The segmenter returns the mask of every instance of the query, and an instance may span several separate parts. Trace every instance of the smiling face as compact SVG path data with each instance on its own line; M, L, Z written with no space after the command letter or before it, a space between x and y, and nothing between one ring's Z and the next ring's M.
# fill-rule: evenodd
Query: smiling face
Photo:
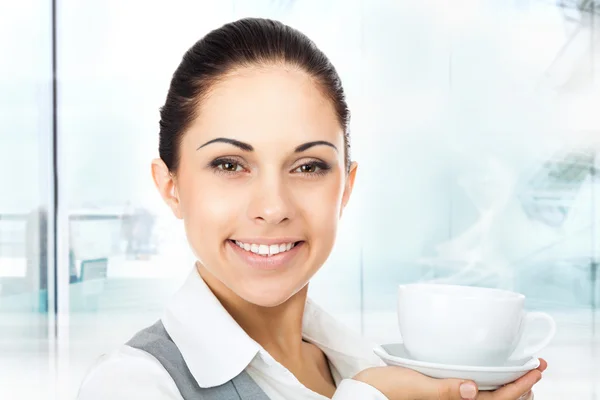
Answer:
M212 280L226 290L251 303L262 306L275 306L284 302L304 287L329 256L335 240L339 219L351 193L357 166L353 163L348 174L345 163L343 130L337 119L332 102L322 93L314 79L300 69L280 66L240 69L217 82L200 105L198 116L183 136L177 173L173 179L161 159L153 162L153 175L158 188L176 216L183 219L189 242L204 271L209 274L207 282Z

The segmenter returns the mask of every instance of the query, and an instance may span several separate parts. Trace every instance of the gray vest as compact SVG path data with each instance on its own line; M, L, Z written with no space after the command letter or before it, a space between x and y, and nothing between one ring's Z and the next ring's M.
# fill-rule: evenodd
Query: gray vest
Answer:
M155 357L162 365L174 381L184 400L269 400L267 396L244 370L231 380L219 386L208 388L201 388L189 370L180 351L168 334L160 320L153 325L137 333L126 345L145 351Z

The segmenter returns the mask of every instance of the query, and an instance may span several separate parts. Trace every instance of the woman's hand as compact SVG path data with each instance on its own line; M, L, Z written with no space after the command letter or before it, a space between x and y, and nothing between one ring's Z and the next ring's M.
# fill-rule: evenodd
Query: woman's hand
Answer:
M529 372L521 378L494 391L485 391L479 392L474 382L457 379L437 379L428 377L412 370L399 367L378 367L366 369L355 376L354 379L364 382L376 388L391 400L463 400L467 399L486 400L530 400L533 396L531 392L532 388L542 377L542 372L547 368L546 360L540 359L540 366L535 370Z

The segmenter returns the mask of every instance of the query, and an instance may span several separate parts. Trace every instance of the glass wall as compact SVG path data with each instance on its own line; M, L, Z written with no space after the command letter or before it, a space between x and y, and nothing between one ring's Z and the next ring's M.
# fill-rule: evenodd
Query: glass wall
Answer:
M55 361L64 395L74 396L81 378L98 355L112 349L159 316L163 306L191 269L194 260L180 224L162 202L150 178L150 160L157 156L159 108L163 103L172 74L185 50L204 34L230 20L248 16L274 17L305 32L329 55L342 77L352 112L352 156L360 163L355 192L345 214L333 255L311 284L310 295L352 328L380 343L399 340L395 313L397 284L418 281L446 282L511 289L527 294L527 308L551 312L559 324L558 336L544 354L551 366L537 390L542 399L591 398L600 391L599 279L600 233L600 86L600 6L592 0L571 1L521 0L330 1L288 0L143 2L59 0L56 4L57 115L59 199L58 282L53 286L53 267L48 282L45 252L54 221L52 202L52 50L50 1L0 4L0 51L16 56L0 58L0 274L0 321L2 354L27 354L49 360L34 378L49 384ZM47 358L53 337L54 289L59 313L58 361ZM11 359L0 356L0 388L4 382ZM31 376L23 374L9 379L15 388Z
M52 331L54 266L52 257L53 235L53 192L51 176L52 132L52 51L50 2L30 0L21 2L0 2L0 97L0 393L1 397L12 398L16 395L29 397L50 390L52 384L51 351L48 340ZM27 374L13 375L16 370L27 370Z

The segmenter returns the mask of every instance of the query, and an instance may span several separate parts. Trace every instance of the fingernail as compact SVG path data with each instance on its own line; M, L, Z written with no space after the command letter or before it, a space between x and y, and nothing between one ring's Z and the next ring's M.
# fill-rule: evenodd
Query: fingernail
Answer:
M468 400L474 399L477 393L476 387L473 384L469 383L465 383L460 385L460 394L463 399Z

